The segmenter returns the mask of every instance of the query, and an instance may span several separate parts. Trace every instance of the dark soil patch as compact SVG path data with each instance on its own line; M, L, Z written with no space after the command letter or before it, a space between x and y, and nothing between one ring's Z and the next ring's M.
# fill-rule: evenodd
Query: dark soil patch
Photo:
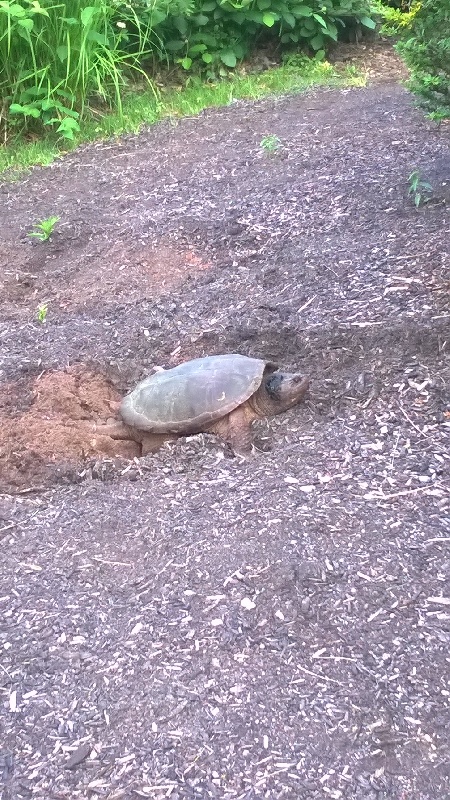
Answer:
M239 103L115 142L86 147L13 186L0 186L3 231L0 396L0 533L2 538L0 775L4 782L2 800L87 798L274 799L438 800L450 797L449 702L450 583L449 222L443 175L450 161L449 131L425 121L400 85L381 82L364 89L325 91L257 103ZM143 460L132 442L116 442L97 430L115 416L120 396L147 371L200 355L233 351L263 357L312 375L311 391L305 404L257 427L260 451L249 460L235 459L215 437L197 436L168 445ZM408 195L407 176L416 168L435 179L434 201L417 212ZM61 216L60 228L48 244L31 243L25 235L35 221L54 214ZM280 152L269 157L259 145L271 133L281 140ZM37 321L37 306L48 305L46 324Z

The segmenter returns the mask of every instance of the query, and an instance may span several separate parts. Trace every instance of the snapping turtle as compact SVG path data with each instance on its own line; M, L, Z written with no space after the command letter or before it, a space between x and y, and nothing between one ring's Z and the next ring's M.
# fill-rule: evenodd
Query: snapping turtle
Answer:
M133 438L142 443L142 455L156 450L166 441L187 435L203 432L214 433L229 443L236 452L248 452L252 445L251 423L257 419L278 414L297 404L301 400L309 385L309 379L300 375L280 372L275 364L237 354L225 354L194 359L169 370L158 372L144 379L122 401L119 412Z

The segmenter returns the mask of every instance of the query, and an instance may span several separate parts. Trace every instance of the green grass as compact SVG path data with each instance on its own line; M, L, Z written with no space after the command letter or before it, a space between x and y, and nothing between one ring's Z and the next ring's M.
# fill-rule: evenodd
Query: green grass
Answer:
M319 63L294 57L281 66L262 73L245 75L232 74L229 80L215 83L193 83L185 87L162 90L157 100L153 90L130 93L123 98L122 115L111 113L92 121L85 122L81 131L76 134L73 142L57 139L54 133L33 142L19 140L3 147L0 151L0 174L3 179L12 180L17 179L35 165L47 165L82 143L117 137L127 133L137 133L144 127L165 119L196 115L204 108L226 106L237 100L243 99L256 100L273 94L278 95L297 93L316 86L340 87L365 85L365 77L354 68L338 73L326 62Z
M26 0L22 3L14 0L0 0L0 96L7 111L6 120L2 118L2 130L19 123L21 130L35 130L43 125L71 140L78 131L90 99L95 96L120 112L126 73L143 74L140 65L147 52L146 45L150 36L149 25L142 26L130 4L121 3L121 20L117 21L117 3L106 0L65 0L59 3L52 0ZM124 31L127 22L132 26L133 54L124 52Z

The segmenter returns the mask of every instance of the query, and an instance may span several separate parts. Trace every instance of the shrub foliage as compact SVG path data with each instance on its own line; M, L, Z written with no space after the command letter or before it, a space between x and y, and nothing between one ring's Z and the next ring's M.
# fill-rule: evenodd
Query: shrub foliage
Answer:
M450 0L421 0L413 9L411 22L397 47L412 72L409 86L418 96L427 109L439 116L450 116Z
M233 68L259 42L276 39L285 47L296 47L307 50L322 58L329 46L349 24L356 21L371 28L375 26L369 15L369 3L364 0L288 0L199 0L190 14L178 15L169 14L163 24L156 29L170 58L187 70L195 68L206 71L207 77L215 77L218 73L224 75L227 68Z

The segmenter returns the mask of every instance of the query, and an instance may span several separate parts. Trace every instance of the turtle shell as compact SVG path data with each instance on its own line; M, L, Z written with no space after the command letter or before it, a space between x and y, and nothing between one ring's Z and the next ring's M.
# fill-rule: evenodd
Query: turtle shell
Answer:
M155 433L173 433L186 434L200 432L207 426L225 416L248 399L260 387L265 368L274 369L274 365L267 365L265 361L236 354L227 354L194 359L169 370L157 372L141 381L132 392L123 399L120 409L120 414L125 423L142 430Z

